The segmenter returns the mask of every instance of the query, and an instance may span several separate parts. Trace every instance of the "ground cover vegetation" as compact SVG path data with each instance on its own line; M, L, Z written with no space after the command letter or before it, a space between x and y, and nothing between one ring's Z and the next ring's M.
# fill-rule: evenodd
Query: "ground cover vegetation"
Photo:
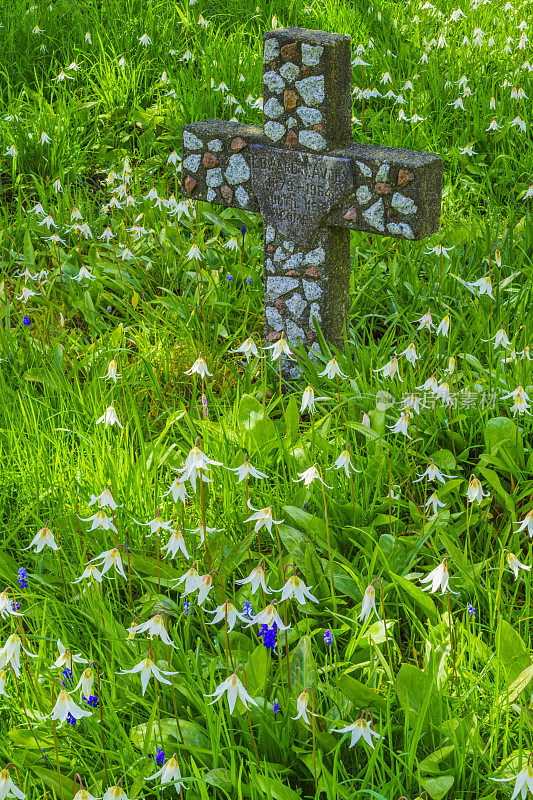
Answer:
M533 529L531 329L533 155L530 114L532 92L531 4L516 2L344 2L164 2L132 0L26 2L7 0L0 10L1 73L0 120L0 797L37 798L276 798L526 798L533 793L533 743L531 581ZM280 348L262 345L262 227L256 215L180 200L181 125L209 117L261 123L261 33L288 24L352 35L354 139L439 152L445 165L442 229L428 241L415 243L353 234L350 323L343 352L333 352L316 330L323 354L320 364L293 350L302 379L287 384L279 373Z

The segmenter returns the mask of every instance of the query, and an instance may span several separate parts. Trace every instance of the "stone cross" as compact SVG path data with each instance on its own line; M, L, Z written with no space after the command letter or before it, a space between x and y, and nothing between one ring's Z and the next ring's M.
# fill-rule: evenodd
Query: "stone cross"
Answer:
M417 241L439 229L443 165L439 155L371 145L353 144L352 135L350 36L296 28L267 31L263 40L263 127L210 119L183 127L182 176L184 193L187 197L261 213L264 221L264 262L265 338L272 344L283 332L291 345L303 342L307 349L318 349L313 321L315 317L325 338L341 350L349 306L350 229Z

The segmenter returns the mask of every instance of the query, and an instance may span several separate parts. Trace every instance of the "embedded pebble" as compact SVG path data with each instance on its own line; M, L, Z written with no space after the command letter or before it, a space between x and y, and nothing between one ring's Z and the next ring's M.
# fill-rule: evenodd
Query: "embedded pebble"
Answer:
M286 124L288 129L291 129L297 126L297 120L292 116L287 119Z
M405 214L413 214L417 212L417 207L413 200L405 196L398 192L395 192L392 197L391 204L392 207L399 212Z
M291 82L296 78L300 71L299 67L291 62L287 62L280 68L279 73L286 81Z
M269 306L264 308L267 322L270 326L276 330L283 330L284 324L283 319L275 307Z
M364 177L372 177L372 170L367 165L362 162L358 161L356 161L357 164L361 172Z
M294 242L288 240L284 240L286 241L283 241L283 248L289 252L289 253L293 253L294 249Z
M206 177L206 182L207 186L215 188L223 184L223 180L221 168L217 167L212 169L207 170Z
M275 59L279 56L280 50L279 42L275 38L271 38L264 41L263 58L263 63L268 63Z
M280 93L285 87L285 83L281 77L277 72L271 70L271 71L264 73L263 78L263 82L271 92L276 93Z
M266 291L265 295L266 299L274 299L294 289L299 285L299 281L293 278L278 276L273 277L267 277L266 287Z
M389 164L382 164L378 170L375 180L378 183L382 182L386 183L388 179L390 166Z
M197 171L200 165L201 161L201 154L191 154L182 162L185 169L193 172Z
M414 235L410 226L406 223L402 222L403 223L389 223L387 226L388 231L393 235L398 236L402 236L409 239L413 239Z
M320 123L322 119L322 113L317 109L309 108L305 106L302 106L297 109L297 114L301 119L304 125L309 126Z
M299 293L295 293L291 298L286 301L287 308L288 308L294 318L298 319L306 308L307 304L306 300Z
M278 247L275 252L274 255L274 261L279 263L280 262L284 262L287 258L287 252L286 254L282 247Z
M369 202L372 198L372 194L369 189L366 185L360 185L356 191L357 200L359 204L363 205Z
M238 202L242 207L246 207L249 201L249 196L245 189L241 186L237 186L239 187L235 190L235 196Z
M381 231L384 231L384 205L381 199L368 209L362 212L363 217L371 226L376 228Z
M322 264L325 260L325 250L321 247L311 251L305 256L304 263L310 265L317 265Z
M323 291L318 283L308 281L304 279L303 282L303 286L305 295L308 301L314 301L319 299L322 297Z
M280 102L274 97L272 97L264 104L264 114L268 117L274 118L278 118L284 111L284 109Z
M184 147L188 149L193 150L203 149L204 145L202 141L195 135L189 131L185 130L183 132L183 141Z
M307 66L313 66L318 65L324 48L320 46L312 46L306 43L302 43L302 63Z
M228 183L233 184L241 183L247 180L250 176L250 169L244 157L240 154L234 154L228 158L228 166L224 174Z
M299 132L299 143L316 151L326 149L327 144L325 139L319 132L303 130Z
M319 75L306 78L295 82L295 86L299 92L306 106L318 106L324 101L325 97L324 75Z
M265 267L268 272L275 272L275 268L273 262L271 258L267 258L265 262Z
M216 197L216 193L213 188L208 188L206 197L208 202L213 202Z
M266 136L274 141L277 141L282 138L286 130L285 126L280 123L272 121L268 121L264 126L264 132Z
M305 334L302 328L294 323L292 320L288 320L286 326L286 330L288 341L295 344L299 341L306 341Z
M275 230L272 225L268 225L266 226L265 235L265 242L268 244L272 242L274 240L275 236Z
M215 139L208 142L208 149L212 152L220 152L222 149L222 141L219 139Z
M318 303L312 303L310 308L309 325L312 328L314 328L313 321L313 317L317 317L316 318L319 324L322 322L321 318L320 307Z

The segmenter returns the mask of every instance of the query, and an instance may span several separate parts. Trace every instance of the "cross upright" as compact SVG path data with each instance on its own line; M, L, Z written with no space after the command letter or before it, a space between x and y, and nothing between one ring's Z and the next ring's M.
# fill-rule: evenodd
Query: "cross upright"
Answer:
M216 120L193 123L183 128L182 187L187 197L261 213L264 223L264 265L265 337L271 344L283 334L292 346L302 341L307 349L318 349L313 321L317 321L326 339L341 349L349 310L350 229L417 241L439 229L443 164L437 154L353 143L352 134L350 36L297 28L268 31L263 38L263 127Z

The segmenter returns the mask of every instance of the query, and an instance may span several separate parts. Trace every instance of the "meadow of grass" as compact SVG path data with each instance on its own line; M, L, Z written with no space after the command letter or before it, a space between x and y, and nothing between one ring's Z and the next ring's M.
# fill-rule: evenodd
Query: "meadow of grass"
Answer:
M0 798L217 798L445 798L461 800L533 796L533 673L531 595L533 527L532 375L533 197L531 4L524 2L360 2L139 1L5 0L0 11L0 505ZM351 309L344 352L334 353L320 337L323 364L295 352L302 374L300 381L280 381L277 362L237 350L250 336L262 352L262 224L259 216L180 200L181 125L209 117L261 123L261 37L266 30L290 25L347 33L366 66L354 65L354 139L441 153L445 165L441 230L428 241L414 243L352 233ZM321 374L334 356L343 375ZM244 463L267 477L245 476Z

